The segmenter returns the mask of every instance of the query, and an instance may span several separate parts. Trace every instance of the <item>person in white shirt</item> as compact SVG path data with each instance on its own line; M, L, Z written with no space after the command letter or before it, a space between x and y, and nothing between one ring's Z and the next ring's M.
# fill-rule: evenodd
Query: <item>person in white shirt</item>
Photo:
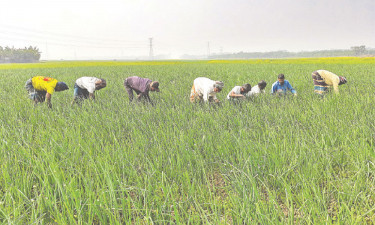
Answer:
M236 86L228 93L227 98L229 100L236 100L243 99L247 98L244 96L252 89L251 85L247 83L242 86Z
M77 79L74 86L74 98L72 104L77 103L85 99L95 99L95 95L94 92L103 88L106 87L106 80L100 78L92 77L80 77L82 78Z
M263 80L261 80L256 86L252 87L251 91L248 92L246 96L247 97L256 96L260 94L265 93L265 88L267 85L267 83Z
M208 78L204 77L199 77L194 80L194 82L191 91L190 100L192 103L197 102L201 102L202 100L205 102L213 102L217 103L220 102L215 95L222 90L225 84L221 81L214 81Z

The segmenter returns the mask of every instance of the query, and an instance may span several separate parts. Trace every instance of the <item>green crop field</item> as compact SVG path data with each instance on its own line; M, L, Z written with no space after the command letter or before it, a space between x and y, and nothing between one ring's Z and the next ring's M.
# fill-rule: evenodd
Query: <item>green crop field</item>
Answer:
M34 64L12 64L0 65L0 224L294 224L373 224L375 214L375 58L322 58L317 59L210 61L120 62L49 62ZM52 110L44 104L33 106L24 87L26 80L37 75L53 77L68 84L69 90L52 94ZM201 76L224 81L225 87L218 96L222 105L192 104L188 101L193 79ZM160 81L160 93L149 93L155 104L130 104L123 84L124 78L135 75ZM323 100L314 94L311 73L319 69L325 69L347 77L348 83L339 87L340 95L329 94ZM96 101L85 101L82 106L72 105L74 80L83 76L101 77L107 80L107 87L96 92ZM249 83L253 86L263 79L267 81L266 94L234 105L224 100L229 91L236 85ZM276 81L278 73L283 73L298 93L297 97L278 98L269 94L272 83Z

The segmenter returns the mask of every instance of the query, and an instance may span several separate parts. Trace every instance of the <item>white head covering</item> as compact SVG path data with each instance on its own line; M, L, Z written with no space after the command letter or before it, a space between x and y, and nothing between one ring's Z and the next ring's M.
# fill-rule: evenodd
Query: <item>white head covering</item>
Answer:
M225 84L221 81L216 81L214 85L214 87L219 89L223 89L224 85Z

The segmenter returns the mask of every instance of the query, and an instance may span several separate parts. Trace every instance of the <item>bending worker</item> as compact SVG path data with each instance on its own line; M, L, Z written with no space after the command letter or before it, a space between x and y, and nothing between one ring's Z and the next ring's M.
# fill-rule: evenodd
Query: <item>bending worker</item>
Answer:
M159 82L157 81L153 81L147 78L142 78L137 76L133 76L125 79L124 84L125 88L128 93L129 97L129 101L132 102L133 98L133 91L135 91L137 95L137 100L139 101L143 99L144 99L149 102L152 103L150 98L149 95L149 91L154 91L159 92Z
M257 85L251 88L251 91L248 92L246 96L248 97L260 95L259 94L265 93L265 88L267 85L267 83L263 80L261 80Z
M224 85L225 84L221 81L214 81L208 78L204 77L199 77L194 80L193 85L191 91L190 100L192 103L197 102L201 102L202 100L205 102L214 102L216 103L221 102L217 99L216 94L218 93L223 89Z
M314 92L318 94L322 95L329 91L330 91L331 87L333 87L335 94L339 93L339 91L338 86L347 83L347 82L346 78L342 76L338 76L335 74L326 70L317 70L312 73L312 77L314 84Z
M247 98L245 97L252 88L250 84L247 83L242 86L236 86L228 93L227 98L229 100L235 100L243 99Z
M284 74L279 74L278 76L278 80L272 85L271 92L272 94L285 95L286 95L288 90L293 94L296 96L297 94L296 90L292 87L288 80L285 80L285 78Z
M52 95L56 90L56 92L63 91L69 89L67 85L63 82L59 82L55 79L53 78L40 76L36 76L26 81L25 87L29 94L29 98L33 100L35 104L44 102L47 98L47 106L52 109L51 99Z
M95 91L103 88L106 87L106 80L94 77L80 77L82 78L77 79L74 86L74 98L72 104L77 103L85 99L95 99Z

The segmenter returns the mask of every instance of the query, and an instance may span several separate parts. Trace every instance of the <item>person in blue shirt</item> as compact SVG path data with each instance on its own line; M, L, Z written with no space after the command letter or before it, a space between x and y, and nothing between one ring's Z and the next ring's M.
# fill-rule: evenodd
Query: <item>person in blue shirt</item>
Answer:
M288 80L285 80L285 78L284 74L279 74L278 77L278 81L274 82L271 89L271 94L283 95L287 94L288 89L292 94L296 96L297 94L296 90L292 87Z

